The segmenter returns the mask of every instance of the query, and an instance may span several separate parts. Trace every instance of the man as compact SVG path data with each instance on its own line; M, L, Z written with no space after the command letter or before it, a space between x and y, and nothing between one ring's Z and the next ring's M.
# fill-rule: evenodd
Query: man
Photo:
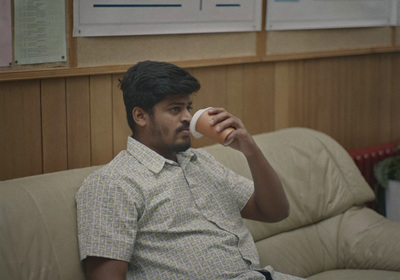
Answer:
M229 146L242 152L248 161L254 183L234 173L217 162L202 149L191 149L189 125L191 120L192 94L200 89L198 81L183 69L168 63L144 61L130 68L121 82L128 122L132 132L127 149L119 154L108 164L89 176L77 194L78 224L80 251L88 279L265 279L271 275L258 271L258 255L252 238L242 221L241 217L266 222L277 222L287 217L289 212L288 202L280 180L240 120L221 108L208 110L212 116L211 125L219 131L231 126L236 130L228 136Z

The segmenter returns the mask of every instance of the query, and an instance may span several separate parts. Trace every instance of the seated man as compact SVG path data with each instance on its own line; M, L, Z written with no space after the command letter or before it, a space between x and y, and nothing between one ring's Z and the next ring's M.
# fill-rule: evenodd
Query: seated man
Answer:
M253 182L236 174L217 162L202 149L191 149L189 125L191 120L192 94L200 89L198 81L183 69L168 63L145 61L130 68L121 82L128 122L133 134L128 139L127 150L121 152L112 161L89 176L76 195L80 252L89 279L272 279L268 271L260 272L258 255L252 238L241 217L266 222L276 222L286 218L289 213L289 205L280 180L240 120L223 109L208 110L212 116L211 125L219 131L231 126L236 129L228 137L229 146L242 152L247 159L253 178Z

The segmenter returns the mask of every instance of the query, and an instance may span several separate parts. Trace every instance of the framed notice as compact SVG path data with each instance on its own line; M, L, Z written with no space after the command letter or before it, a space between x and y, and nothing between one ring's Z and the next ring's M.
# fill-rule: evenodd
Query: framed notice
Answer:
M134 35L159 34L200 33L257 31L261 30L262 7L262 0L178 0L174 1L170 0L121 0L74 0L74 28L73 32L74 36L111 36Z
M398 19L398 6L399 0L267 0L267 11L266 30L287 30L310 29L344 28L359 27L369 27L397 25Z
M41 0L14 0L14 55L15 59L14 63L17 65L53 62L62 62L67 61L67 56L65 22L65 1Z

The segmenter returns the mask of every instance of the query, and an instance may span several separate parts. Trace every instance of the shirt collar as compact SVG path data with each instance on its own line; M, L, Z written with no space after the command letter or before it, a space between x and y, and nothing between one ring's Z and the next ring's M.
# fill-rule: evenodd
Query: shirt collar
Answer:
M127 150L128 152L147 168L154 173L158 174L163 168L165 164L176 165L180 165L191 160L195 160L197 157L191 148L186 151L177 154L178 162L173 161L165 158L143 144L136 140L132 137L128 137Z

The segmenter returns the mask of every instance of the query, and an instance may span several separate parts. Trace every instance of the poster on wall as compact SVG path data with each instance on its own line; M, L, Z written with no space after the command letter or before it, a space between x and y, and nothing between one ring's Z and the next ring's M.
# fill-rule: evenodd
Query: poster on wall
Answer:
M311 29L345 28L362 27L392 26L397 25L398 17L398 7L399 0L348 0L344 1L332 0L267 0L266 30L288 30Z
M257 31L261 30L262 6L262 0L178 0L174 1L168 0L155 0L151 1L137 0L127 0L123 1L109 0L74 0L74 26L73 35L77 37L98 36L112 36L135 35L160 34L202 33L225 32L234 32Z
M65 1L41 0L14 0L14 56L16 65L67 61L66 50L65 7Z

